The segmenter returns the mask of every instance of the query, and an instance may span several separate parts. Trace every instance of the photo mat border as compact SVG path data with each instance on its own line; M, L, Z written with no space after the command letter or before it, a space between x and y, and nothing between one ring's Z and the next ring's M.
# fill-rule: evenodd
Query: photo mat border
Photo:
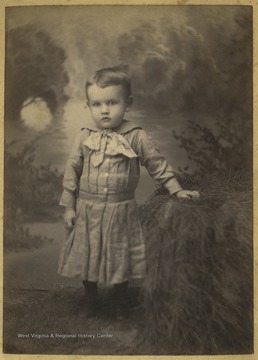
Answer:
M258 194L257 186L258 164L257 156L258 154L258 133L257 126L258 104L258 8L258 1L243 0L237 1L209 0L191 1L183 0L176 1L172 0L165 0L161 1L155 0L143 0L139 1L121 0L112 1L104 0L100 1L74 0L3 0L0 4L0 52L2 55L0 58L1 77L0 96L0 139L1 143L0 164L0 184L1 200L4 196L3 187L3 182L4 162L3 158L4 148L4 94L5 38L5 8L9 7L34 6L44 6L48 5L55 6L73 6L82 5L87 6L92 5L96 6L107 5L118 5L122 6L127 5L159 5L157 6L170 5L180 6L189 5L195 6L206 5L221 5L252 6L253 10L253 120L253 126L254 132L253 137L254 141L253 150L253 165L254 189L253 193L254 205L254 285L254 354L244 355L232 355L208 356L204 355L200 356L169 356L157 355L153 356L149 355L148 358L171 359L191 359L196 360L211 359L215 360L220 359L237 359L241 360L250 359L255 360L257 353L258 336L257 331L258 318L257 311L257 268L258 260L257 256L258 246L256 241L258 232L257 202ZM40 359L55 359L57 360L66 358L73 359L79 359L102 358L107 360L112 359L117 359L117 355L113 356L105 355L57 355L3 354L1 348L0 359ZM139 359L147 356L119 355L120 359ZM0 273L1 289L3 290L3 269L1 265ZM1 308L1 321L0 340L2 344L2 331L3 309ZM0 207L0 214L2 220L3 218L3 200ZM3 265L3 248L0 252L0 261ZM0 300L3 304L3 292L1 290ZM3 230L3 225L1 220L1 230Z

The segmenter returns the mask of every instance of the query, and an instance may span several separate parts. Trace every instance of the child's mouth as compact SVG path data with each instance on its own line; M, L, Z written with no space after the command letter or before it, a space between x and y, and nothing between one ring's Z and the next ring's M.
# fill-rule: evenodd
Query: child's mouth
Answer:
M102 120L105 121L109 121L112 120L108 117L103 117Z

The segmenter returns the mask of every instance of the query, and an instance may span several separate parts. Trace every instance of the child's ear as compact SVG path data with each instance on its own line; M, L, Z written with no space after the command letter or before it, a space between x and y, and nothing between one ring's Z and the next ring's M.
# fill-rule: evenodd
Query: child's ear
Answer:
M133 99L132 96L129 96L126 101L126 105L127 103L125 111L128 112L133 103Z

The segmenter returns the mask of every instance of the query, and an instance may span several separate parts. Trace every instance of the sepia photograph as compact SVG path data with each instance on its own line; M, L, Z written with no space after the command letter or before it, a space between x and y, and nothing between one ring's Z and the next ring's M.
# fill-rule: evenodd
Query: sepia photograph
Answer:
M25 6L5 6L4 112L3 325L2 348L3 354L74 355L227 355L254 354L253 167L253 6L241 5L34 5Z

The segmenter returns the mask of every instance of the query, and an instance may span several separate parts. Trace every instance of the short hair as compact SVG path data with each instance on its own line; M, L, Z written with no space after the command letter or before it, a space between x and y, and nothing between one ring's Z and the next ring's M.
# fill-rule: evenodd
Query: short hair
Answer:
M117 85L121 85L124 89L126 98L130 96L131 96L131 80L129 76L125 71L126 66L117 66L119 67L114 67L104 68L97 71L90 76L85 85L86 97L88 100L88 90L89 86L95 84L100 87L103 88L110 86Z

